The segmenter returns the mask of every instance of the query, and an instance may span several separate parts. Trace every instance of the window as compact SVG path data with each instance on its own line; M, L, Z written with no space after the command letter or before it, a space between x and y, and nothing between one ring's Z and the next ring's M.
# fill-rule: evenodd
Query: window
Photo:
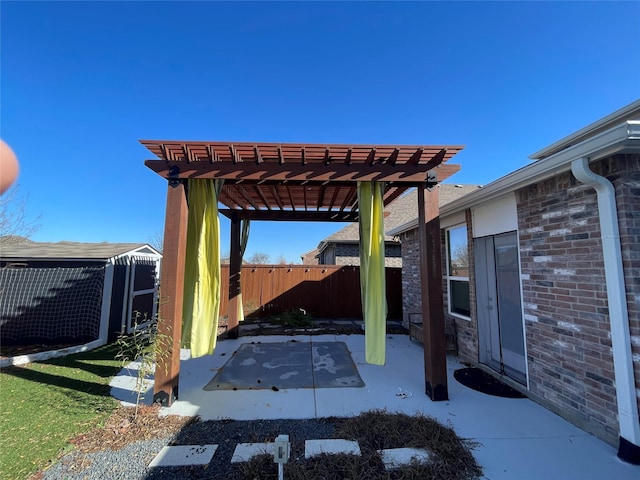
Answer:
M469 272L467 230L466 225L460 225L446 230L446 238L447 260L446 271L449 313L469 318L470 314L469 283Z

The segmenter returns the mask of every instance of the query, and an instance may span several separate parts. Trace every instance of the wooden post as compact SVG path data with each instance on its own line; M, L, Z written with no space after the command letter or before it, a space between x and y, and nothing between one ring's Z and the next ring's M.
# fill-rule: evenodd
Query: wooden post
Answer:
M228 338L238 338L238 330L239 320L238 315L239 307L238 303L240 298L241 288L241 258L240 254L241 244L241 222L237 215L233 214L231 217L230 236L230 257L229 280L229 297L227 312L228 323L227 328L227 334Z
M167 196L160 289L160 301L158 325L158 334L171 339L169 347L159 352L155 371L154 400L164 406L170 406L178 397L178 390L180 363L180 348L182 329L182 318L188 213L185 185L181 182L176 186L168 186Z
M434 401L448 400L446 357L446 342L443 305L441 245L438 192L437 187L428 192L426 184L418 187L418 223L422 313L425 380L425 393Z

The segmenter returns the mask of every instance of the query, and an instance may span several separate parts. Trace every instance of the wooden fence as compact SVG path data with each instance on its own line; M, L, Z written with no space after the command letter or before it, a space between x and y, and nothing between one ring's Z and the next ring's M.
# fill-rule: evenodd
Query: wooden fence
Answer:
M314 318L362 318L359 266L301 265L243 265L241 275L244 315L251 318L258 318L302 308ZM402 299L401 268L386 268L386 290L389 319L402 319ZM223 265L221 271L222 276L221 315L227 315L229 266Z

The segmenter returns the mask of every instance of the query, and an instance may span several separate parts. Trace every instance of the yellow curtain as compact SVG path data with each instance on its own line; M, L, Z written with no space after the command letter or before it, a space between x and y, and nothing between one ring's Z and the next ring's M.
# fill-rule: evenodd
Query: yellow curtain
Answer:
M213 353L216 344L220 302L220 230L218 214L218 195L222 185L222 180L204 179L195 179L188 182L188 200L189 210L187 232L187 248L185 264L185 274L182 343L185 348L190 348L192 357L199 357Z
M384 185L380 182L358 182L358 196L360 239L360 262L361 296L365 326L365 358L368 363L379 365L385 365L385 350L386 316L387 312L385 284L385 255L384 251L383 198Z

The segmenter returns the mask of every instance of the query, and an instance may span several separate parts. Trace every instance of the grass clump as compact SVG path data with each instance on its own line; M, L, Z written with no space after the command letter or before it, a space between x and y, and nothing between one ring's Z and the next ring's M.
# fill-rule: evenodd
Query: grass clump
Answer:
M0 466L0 479L26 478L30 473L43 469L51 461L57 458L64 449L69 447L69 441L81 433L100 425L118 406L117 401L110 396L109 380L121 367L121 363L115 359L117 347L111 344L91 351L22 366L6 367L0 371Z

